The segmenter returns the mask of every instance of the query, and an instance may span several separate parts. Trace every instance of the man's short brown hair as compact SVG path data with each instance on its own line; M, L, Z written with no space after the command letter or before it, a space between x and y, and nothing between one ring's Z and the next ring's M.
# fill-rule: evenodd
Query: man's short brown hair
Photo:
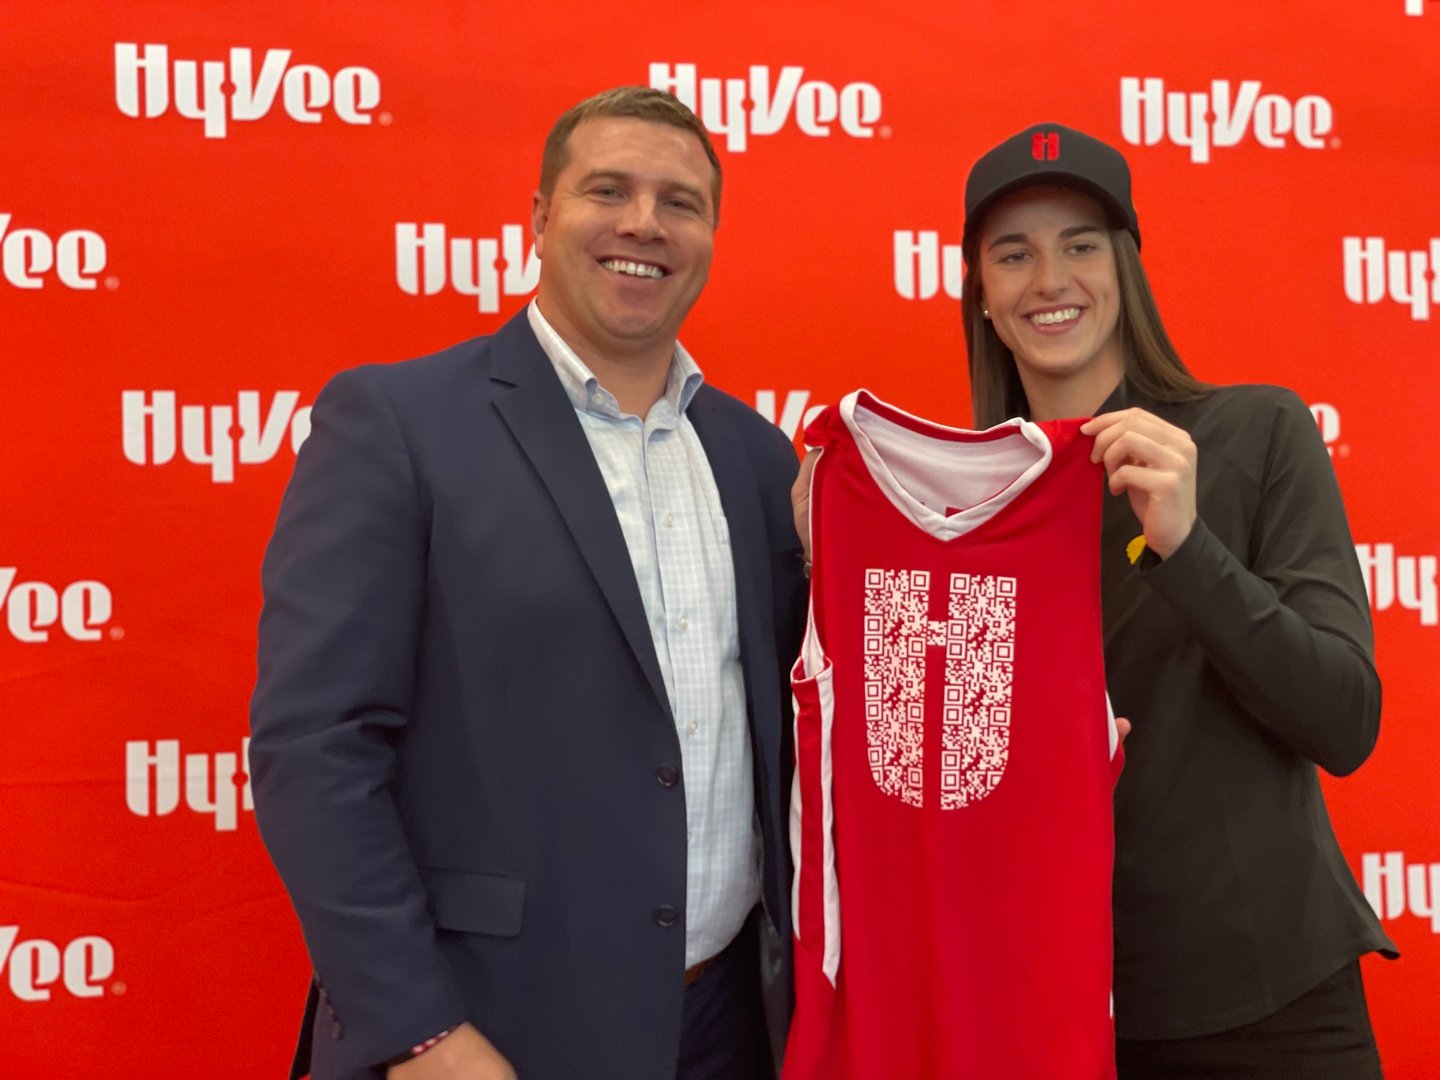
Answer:
M630 118L663 124L689 132L698 139L712 167L712 194L715 220L718 224L722 179L721 164L704 125L692 110L670 93L643 86L625 86L604 91L581 102L562 114L551 129L543 149L539 189L541 195L548 199L553 192L557 176L569 160L568 141L575 128L586 120L609 117Z

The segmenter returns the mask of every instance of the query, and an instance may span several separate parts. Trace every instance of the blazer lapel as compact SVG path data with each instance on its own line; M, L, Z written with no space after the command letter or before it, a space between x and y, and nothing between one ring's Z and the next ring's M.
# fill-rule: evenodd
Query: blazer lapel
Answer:
M497 333L492 342L492 379L512 388L495 396L495 407L549 491L667 717L670 707L629 553L605 481L571 403L522 311Z

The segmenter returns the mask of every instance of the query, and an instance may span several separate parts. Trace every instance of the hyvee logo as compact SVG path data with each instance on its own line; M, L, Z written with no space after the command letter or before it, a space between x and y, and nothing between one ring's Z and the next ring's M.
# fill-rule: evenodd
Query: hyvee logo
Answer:
M1398 601L1402 608L1419 612L1421 626L1440 626L1440 594L1437 590L1437 557L1433 555L1414 556L1404 555L1396 556L1393 543L1356 544L1356 551L1373 609L1377 612L1389 610Z
M896 230L893 235L894 283L897 293L907 300L927 300L936 296L942 286L946 296L958 301L962 296L963 258L960 244L941 244L938 231Z
M1387 297L1397 303L1408 306L1413 320L1421 321L1430 319L1431 304L1440 305L1440 238L1430 238L1428 250L1387 250L1385 239L1377 237L1344 237L1342 243L1344 271L1344 288L1347 299L1356 304L1374 304Z
M97 276L105 270L107 255L106 243L98 233L90 230L69 230L53 240L47 233L35 228L10 229L13 214L0 212L0 271L7 282L16 288L41 289L46 283L45 275L53 272L63 285L76 290L93 290L97 288Z
M169 47L163 44L115 44L115 90L117 107L125 116L150 119L165 115L172 103L181 117L203 122L205 138L226 138L228 121L251 122L265 118L280 97L285 112L298 123L319 124L327 109L348 125L370 125L382 91L377 73L365 67L348 66L332 74L313 64L290 65L291 49L266 49L257 72L253 50L246 47L231 47L228 61L169 60Z
M1429 920L1433 932L1440 935L1440 863L1406 865L1404 852L1393 851L1385 853L1366 853L1362 855L1362 876L1365 895L1379 918L1392 920L1406 913Z
M259 464L272 460L287 437L292 451L297 451L309 434L311 406L297 408L299 391L287 390L272 394L262 414L262 395L257 391L239 391L235 405L179 405L179 446L186 461L209 466L213 483L233 483L236 464ZM126 459L137 465L164 465L174 459L177 446L177 396L175 391L122 390L122 428L123 448Z
M540 265L532 244L526 245L522 225L508 224L501 227L501 239L485 238L448 237L444 224L403 222L395 226L396 280L400 290L410 295L435 296L448 285L459 294L476 297L479 312L498 313L500 296L523 296L534 290L539 283Z
M102 582L92 580L78 581L59 588L43 582L27 581L17 583L18 568L0 566L0 603L10 635L22 643L43 643L50 640L50 629L58 622L65 635L76 641L99 641L102 636L101 629L110 619L113 607L111 591Z
M1228 80L1212 79L1210 92L1167 91L1161 78L1122 77L1120 85L1122 135L1132 145L1154 146L1163 139L1189 148L1192 162L1209 162L1211 148L1234 147L1249 133L1262 146L1276 150L1288 146L1287 136L1306 149L1324 149L1335 122L1331 102L1318 95L1306 95L1293 102L1277 93L1262 93L1259 80L1241 80L1237 87Z
M51 1000L53 986L59 981L71 995L81 998L98 998L105 992L101 982L114 974L115 950L110 942L99 936L82 936L61 947L53 942L41 938L20 940L18 925L0 925L0 971L7 971L10 993L23 1002L41 1002Z
M852 82L838 89L828 82L806 78L803 66L782 66L772 88L772 68L760 65L750 66L748 78L697 78L696 64L653 62L649 66L649 86L671 93L698 115L712 134L724 134L728 151L745 151L750 136L769 136L778 133L793 115L796 128L810 137L829 137L835 122L847 134L856 138L872 138L883 107L879 88L864 82Z
M182 774L186 806L194 812L213 814L215 831L235 831L238 821L237 811L254 812L248 755L250 738L242 738L240 752L184 753L182 770L179 740L126 741L126 805L137 816L166 816L179 806ZM237 785L243 778L243 785L237 796Z
M777 415L777 391L770 389L756 390L755 409L764 418L777 426L793 441L798 432L814 420L826 406L819 404L807 408L811 395L810 390L789 390L785 392L782 405Z

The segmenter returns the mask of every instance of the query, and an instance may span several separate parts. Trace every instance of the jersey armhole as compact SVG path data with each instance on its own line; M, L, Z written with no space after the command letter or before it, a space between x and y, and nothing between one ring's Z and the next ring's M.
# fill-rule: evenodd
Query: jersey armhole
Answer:
M809 593L806 629L792 678L814 678L826 665L825 648L818 629L823 617L820 598L823 568L823 545L815 527L818 517L819 475L824 465L825 449L817 448L818 455L809 480L808 522L810 539Z

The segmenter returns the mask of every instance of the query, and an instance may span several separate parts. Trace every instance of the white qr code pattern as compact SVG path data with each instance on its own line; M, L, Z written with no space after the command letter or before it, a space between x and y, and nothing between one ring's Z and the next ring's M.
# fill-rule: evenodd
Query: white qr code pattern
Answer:
M870 771L880 790L914 807L924 806L925 687L932 648L944 651L944 679L939 777L941 809L961 809L992 793L1003 777L1009 750L1016 611L1016 578L981 575L951 574L946 619L929 619L930 572L870 569L866 570L863 648L866 739Z

